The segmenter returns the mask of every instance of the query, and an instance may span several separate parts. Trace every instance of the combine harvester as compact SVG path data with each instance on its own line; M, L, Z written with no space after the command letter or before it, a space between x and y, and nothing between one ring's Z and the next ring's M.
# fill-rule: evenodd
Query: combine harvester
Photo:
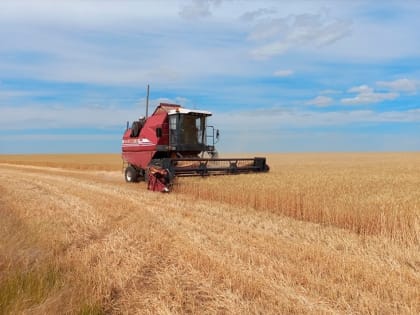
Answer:
M122 140L122 155L125 171L125 181L130 182L137 182L142 179L148 183L148 189L155 191L169 192L175 177L190 176L202 176L256 172L267 172L269 168L265 157L245 158L217 158L217 153L215 145L219 137L219 131L212 126L208 126L206 120L212 115L209 111L187 109L175 104L160 103L151 116L147 117L147 105L146 109L146 117L133 122L130 129L128 121Z

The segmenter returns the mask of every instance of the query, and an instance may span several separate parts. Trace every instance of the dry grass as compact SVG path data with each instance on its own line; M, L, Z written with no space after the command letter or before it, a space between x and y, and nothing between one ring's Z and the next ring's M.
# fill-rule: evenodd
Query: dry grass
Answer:
M352 313L415 314L420 312L420 266L419 221L420 154L304 154L268 156L272 171L268 174L221 177L179 179L173 193L166 195L147 191L144 183L130 185L123 182L120 157L116 155L102 156L61 156L55 161L53 156L0 157L0 177L0 215L3 219L0 234L0 307L4 313L76 313L83 314L124 313L161 314L175 313L207 314ZM55 169L50 166L60 166L65 169Z

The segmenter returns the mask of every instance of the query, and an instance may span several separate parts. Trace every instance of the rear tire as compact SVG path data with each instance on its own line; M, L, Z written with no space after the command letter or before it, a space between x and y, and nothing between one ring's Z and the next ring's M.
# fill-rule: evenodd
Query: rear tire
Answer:
M126 182L131 183L137 182L138 180L138 173L136 169L132 166L128 166L125 171L125 178Z

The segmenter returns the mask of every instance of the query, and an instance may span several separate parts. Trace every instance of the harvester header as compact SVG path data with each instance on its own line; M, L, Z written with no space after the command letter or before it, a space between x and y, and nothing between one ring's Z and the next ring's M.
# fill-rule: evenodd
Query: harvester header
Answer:
M202 176L256 172L267 172L269 168L264 157L252 158L229 158L219 159L215 146L219 137L219 131L207 124L207 118L213 114L208 111L183 108L177 104L160 103L151 116L147 118L141 117L125 130L122 141L122 157L125 164L125 181L134 182L141 180L148 182L148 188L157 191L169 191L175 176Z

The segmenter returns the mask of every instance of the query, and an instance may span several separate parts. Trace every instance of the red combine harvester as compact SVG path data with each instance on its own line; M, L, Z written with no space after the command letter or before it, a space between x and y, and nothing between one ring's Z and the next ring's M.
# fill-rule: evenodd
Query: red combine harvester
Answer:
M137 120L133 122L131 128L127 127L122 140L122 154L125 170L125 180L129 182L146 181L150 190L168 192L175 177L188 176L200 176L247 173L252 172L267 172L269 168L264 157L246 158L217 158L217 153L215 145L219 137L219 131L212 126L208 126L206 120L212 115L209 111L187 109L175 104L160 103L150 117Z

